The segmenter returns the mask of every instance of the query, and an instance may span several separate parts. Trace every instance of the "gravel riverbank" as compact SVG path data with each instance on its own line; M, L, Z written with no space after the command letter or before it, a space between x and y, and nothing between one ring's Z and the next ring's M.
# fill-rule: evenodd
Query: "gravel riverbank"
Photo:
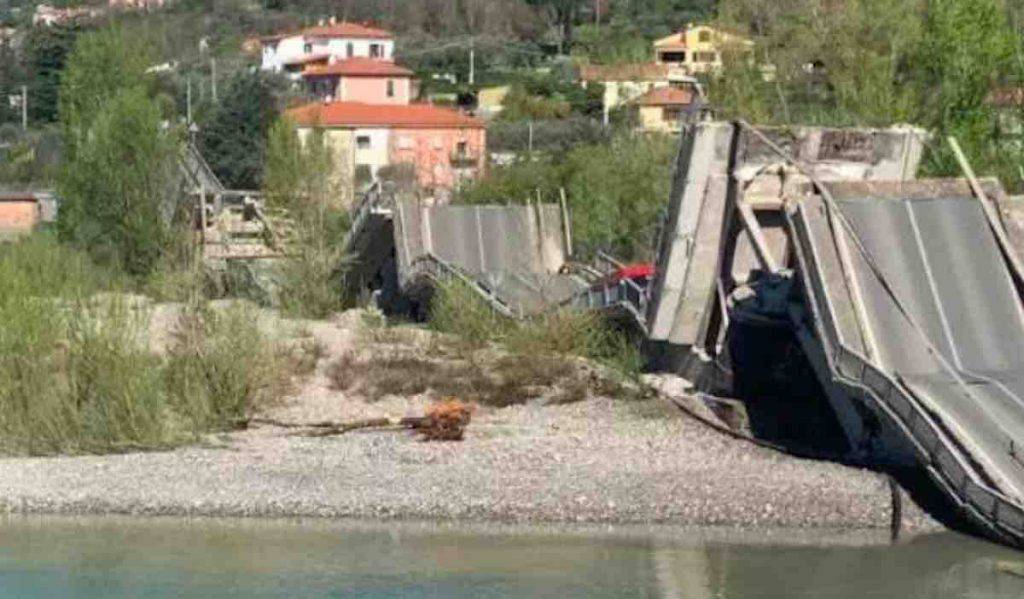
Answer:
M278 427L264 426L212 438L206 444L172 451L105 456L0 459L0 511L27 513L410 519L533 522L666 523L682 525L713 525L751 529L784 527L866 529L889 528L891 495L886 480L878 474L828 463L798 459L725 436L683 415L663 399L625 401L599 397L568 405L531 404L478 410L463 443L423 443L404 431L368 431L327 438L297 437ZM426 397L385 397L374 401L330 389L325 372L327 361L358 341L352 327L338 321L309 326L326 351L317 374L284 404L268 411L268 416L289 421L340 420L423 413ZM941 528L909 501L904 502L904 530L931 530Z

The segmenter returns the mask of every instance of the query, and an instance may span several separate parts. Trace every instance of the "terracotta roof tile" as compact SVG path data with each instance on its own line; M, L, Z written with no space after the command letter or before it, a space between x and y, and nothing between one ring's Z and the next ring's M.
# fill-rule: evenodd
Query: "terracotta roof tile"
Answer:
M677 32L655 41L654 46L660 50L687 49L686 38L685 32Z
M310 27L302 31L304 35L312 37L333 37L356 38L385 39L392 39L394 36L390 31L362 24L349 22L341 22L331 25L326 25Z
M374 76L409 77L413 75L412 71L399 66L390 61L361 57L354 57L323 66L311 67L304 72L303 76L341 75L346 76Z
M580 67L580 78L585 81L651 81L664 80L668 78L671 67L667 65L652 63L629 63L614 65L584 65Z
M457 111L428 104L390 105L380 105L351 102L310 103L290 110L286 113L300 125L310 126L341 127L439 128L484 128L484 122Z
M634 104L645 106L684 106L692 104L694 100L694 91L687 89L680 89L672 87L660 87L652 90L634 100Z

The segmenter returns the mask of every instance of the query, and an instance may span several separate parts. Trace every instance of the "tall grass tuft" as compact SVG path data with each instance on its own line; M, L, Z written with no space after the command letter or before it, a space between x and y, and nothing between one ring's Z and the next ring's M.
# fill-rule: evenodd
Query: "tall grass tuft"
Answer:
M182 313L174 329L174 342L169 350L164 372L164 381L172 408L185 419L192 435L198 435L205 431L228 428L243 418L257 405L270 401L284 392L289 379L290 366L287 354L266 340L258 325L257 313L254 309L240 305L218 312L203 307Z
M453 278L438 285L431 299L429 321L431 328L439 332L452 334L469 349L480 349L491 343L502 341L513 325L511 321L498 314L471 289L464 283Z
M470 351L483 348L491 344L500 344L510 353L536 363L538 370L548 370L543 362L572 357L581 357L597 361L624 376L632 378L639 374L642 362L639 351L626 336L613 328L598 314L565 309L560 309L517 322L499 315L461 281L453 280L439 285L432 302L430 319L431 327L440 332L450 333Z
M166 354L153 353L149 347L150 317L148 300L118 292L128 288L119 273L97 268L86 256L45 237L34 237L15 244L0 246L0 381L0 452L10 454L96 453L167 447L195 440L201 433L228 427L259 403L281 393L292 369L287 356L259 330L255 316L239 308L214 313L200 301L186 308L176 331L176 341Z

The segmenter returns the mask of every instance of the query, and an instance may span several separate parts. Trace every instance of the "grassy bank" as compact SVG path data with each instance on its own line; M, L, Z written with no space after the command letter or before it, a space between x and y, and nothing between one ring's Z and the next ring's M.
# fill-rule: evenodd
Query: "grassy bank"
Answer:
M504 407L539 400L546 403L574 403L595 395L630 399L642 396L642 387L636 383L640 368L639 351L597 315L566 310L554 312L518 322L498 315L461 282L453 281L439 287L433 299L430 326L432 333L405 327L389 327L371 312L364 320L364 347L336 358L328 371L334 390L357 391L368 397L431 395L438 397L450 397L494 407Z
M278 396L289 379L293 357L258 328L255 314L243 305L215 311L200 300L178 306L160 333L170 340L158 351L151 349L153 305L144 298L126 293L134 283L115 271L97 267L83 254L44 237L37 237L0 247L0 363L0 451L7 454L85 453L168 447L196 440L202 433L228 428L256 405Z

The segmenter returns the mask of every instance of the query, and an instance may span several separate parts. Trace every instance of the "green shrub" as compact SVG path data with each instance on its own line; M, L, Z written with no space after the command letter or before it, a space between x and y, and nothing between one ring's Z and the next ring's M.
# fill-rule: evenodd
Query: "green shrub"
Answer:
M149 300L117 292L127 289L122 276L95 266L86 255L41 236L0 248L0 362L0 453L14 454L96 453L167 447L195 440L201 433L228 428L261 403L283 395L296 368L294 348L285 348L258 330L256 314L239 307L217 312L198 301L185 308L166 355L151 352Z
M174 342L169 350L164 374L164 378L171 405L187 422L194 436L210 430L224 429L245 418L254 407L277 397L285 387L289 370L286 355L269 343L258 327L257 315L254 310L239 306L220 312L204 308L183 312L174 330Z
M455 335L472 349L481 349L490 343L503 340L511 325L510 321L498 314L464 282L453 279L438 285L431 300L429 321L431 327L436 331Z
M581 357L597 361L624 375L632 377L639 374L641 365L640 352L625 335L611 327L601 316L595 313L561 309L518 321L501 316L461 281L451 280L438 286L431 303L430 326L436 331L451 334L464 344L463 351L467 358L472 359L472 352L486 347L491 344L501 344L511 355L527 358L540 369L545 369L544 363L552 364L568 358Z
M564 189L570 207L576 254L584 259L600 249L626 260L651 260L656 242L655 236L661 212L666 204L670 189L673 161L677 147L677 139L671 136L619 134L609 142L580 145L567 153L518 161L509 166L492 168L485 178L462 189L456 201L473 204L496 203L519 203L539 197L545 202L558 202Z

